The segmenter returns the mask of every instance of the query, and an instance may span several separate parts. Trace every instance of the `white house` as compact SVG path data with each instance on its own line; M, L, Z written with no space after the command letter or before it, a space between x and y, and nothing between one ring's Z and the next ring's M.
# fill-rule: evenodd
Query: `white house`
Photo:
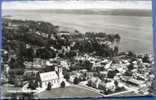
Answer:
M42 87L47 87L47 86L50 81L52 88L55 88L60 87L61 82L64 81L65 81L63 77L64 76L60 74L62 73L58 73L55 71L49 71L51 72L40 73L40 77L42 82Z
M89 85L90 83L91 87L98 88L99 84L101 81L98 77L92 77L88 82Z

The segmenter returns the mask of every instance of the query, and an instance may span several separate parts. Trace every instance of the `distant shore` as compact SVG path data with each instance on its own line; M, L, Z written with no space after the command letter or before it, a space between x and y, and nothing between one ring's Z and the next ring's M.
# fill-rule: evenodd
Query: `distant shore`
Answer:
M29 9L21 10L17 9L15 10L4 10L3 12L17 11L21 12L22 11L27 11L31 12L34 11L32 12L36 11L41 13L52 12L50 13L63 14L82 14L91 15L89 14L94 15L110 15L119 16L117 15L124 16L142 16L151 17L152 15L152 10L140 9L108 9L104 10L98 9L82 9L84 10L78 9L71 9L67 10L63 9L44 9L30 10L32 9L28 10Z

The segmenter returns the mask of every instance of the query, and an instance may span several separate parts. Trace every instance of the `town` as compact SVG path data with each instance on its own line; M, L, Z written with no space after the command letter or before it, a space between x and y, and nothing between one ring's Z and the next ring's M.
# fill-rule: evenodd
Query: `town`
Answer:
M86 89L86 97L92 97L91 94L95 96L96 94L101 97L124 96L150 96L154 94L153 86L154 82L154 71L153 73L154 59L153 54L136 54L131 51L120 52L119 45L123 38L118 34L110 34L102 32L90 32L82 33L77 30L72 31L68 30L62 30L59 26L53 25L47 22L26 20L19 20L3 18L3 34L2 38L3 42L2 57L2 78L1 87L4 88L4 93L1 94L6 98L38 98L36 97L53 98L53 97L60 98L51 93L60 90L60 95L63 88L67 95L61 98L71 98L66 90L72 89L71 93L74 92L79 92L79 89ZM83 94L72 94L81 98ZM19 93L20 96L15 96ZM92 93L89 92L96 92Z

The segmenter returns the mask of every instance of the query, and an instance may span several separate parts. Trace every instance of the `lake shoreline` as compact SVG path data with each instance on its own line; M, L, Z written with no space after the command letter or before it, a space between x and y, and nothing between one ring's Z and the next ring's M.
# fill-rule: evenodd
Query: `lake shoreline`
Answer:
M145 25L141 25L141 29L138 25L138 27L133 26L135 25L135 20L137 20L142 23L143 23L144 19L147 20L148 25L150 24L149 19L151 19L151 17L145 17L127 16L121 16L103 15L96 15L94 19L94 16L92 15L82 15L84 14L77 16L78 15L59 14L54 14L56 13L48 14L44 13L42 14L46 17L40 17L40 18L36 16L38 18L35 18L31 17L38 13L33 13L33 10L30 14L17 12L17 15L16 13L12 15L11 13L9 17L8 15L8 18L17 19L27 20L44 21L49 22L52 24L60 26L60 28L70 31L78 30L82 33L89 32L105 32L109 34L119 33L122 37L122 38L121 42L119 46L121 51L126 51L130 50L137 53L140 53L140 51L145 52L147 52L152 51L153 47L153 41L151 36L152 32L151 29L151 25L146 28L143 28L147 26ZM117 25L117 22L120 22L120 21L115 22L117 21L115 20L121 20L119 19L123 19L123 21L121 21L122 24L121 25ZM99 20L95 21L93 20L97 17ZM70 17L69 16L76 18L74 19L69 19ZM143 31L145 35L141 35ZM102 20L103 18L107 20L109 21ZM91 24L95 24L97 26L95 26ZM126 21L127 21L127 23L123 22ZM24 16L22 15L23 13L24 15ZM150 34L147 34L149 33L150 31ZM112 22L111 20L112 18Z

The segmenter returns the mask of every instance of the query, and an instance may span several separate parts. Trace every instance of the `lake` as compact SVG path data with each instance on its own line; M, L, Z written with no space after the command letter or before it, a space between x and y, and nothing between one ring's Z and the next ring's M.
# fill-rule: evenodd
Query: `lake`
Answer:
M3 11L2 15L10 15L15 19L20 19L35 20L46 21L52 23L52 24L60 26L67 29L74 29L78 30L83 33L88 31L99 32L104 32L110 34L115 34L117 33L121 35L121 41L119 47L120 45L120 51L126 51L130 50L137 53L147 53L152 52L153 46L152 17L148 16L119 16L111 15L89 14L61 13L55 13L52 11L34 11L36 10L26 11L22 10L16 11L12 10L10 11Z

